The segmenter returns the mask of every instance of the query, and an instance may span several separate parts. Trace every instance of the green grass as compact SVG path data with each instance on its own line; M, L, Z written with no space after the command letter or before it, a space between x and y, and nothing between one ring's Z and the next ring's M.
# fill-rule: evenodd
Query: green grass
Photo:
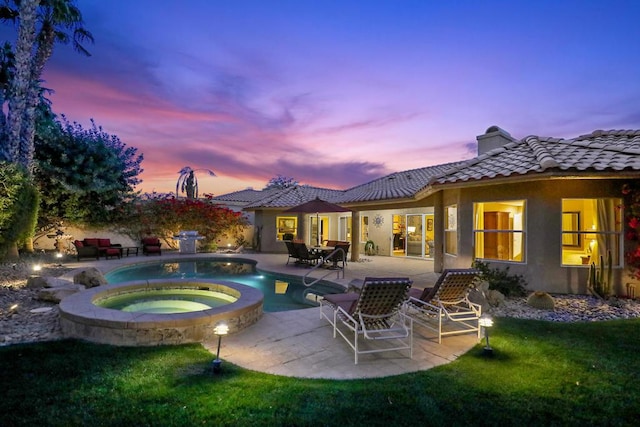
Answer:
M485 425L551 426L556 425L636 425L640 412L640 320L569 324L498 318L490 339L496 353L493 358L483 357L480 345L453 363L427 371L380 379L337 381L288 378L248 371L225 361L221 375L213 376L209 369L212 355L198 345L145 348L123 348L72 341L0 347L0 425L120 426L273 425L299 426L312 425L342 426Z

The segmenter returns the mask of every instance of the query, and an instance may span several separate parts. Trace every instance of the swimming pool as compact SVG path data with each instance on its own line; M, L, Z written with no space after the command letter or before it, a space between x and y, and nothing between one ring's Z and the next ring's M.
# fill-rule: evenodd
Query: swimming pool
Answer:
M160 279L190 279L194 278L209 279L236 282L260 290L264 296L263 311L268 312L275 312L307 308L317 306L317 301L320 296L330 293L340 293L344 292L343 286L323 281L308 287L303 284L301 278L287 275L259 272L256 267L256 261L248 259L208 258L182 258L141 263L112 270L106 274L106 279L110 284L143 280Z

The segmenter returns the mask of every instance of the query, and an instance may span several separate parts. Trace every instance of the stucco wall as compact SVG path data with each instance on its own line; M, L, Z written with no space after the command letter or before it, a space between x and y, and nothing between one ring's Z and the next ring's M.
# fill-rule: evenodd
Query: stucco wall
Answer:
M588 266L562 266L561 218L562 218L562 198L593 198L620 197L620 183L612 180L547 180L541 181L487 186L445 191L443 197L444 205L458 204L459 214L458 256L444 256L444 268L466 268L472 264L474 251L473 232L473 203L482 202L512 200L526 200L526 220L525 262L491 261L491 267L509 268L511 273L525 275L529 289L560 293L587 293L587 280ZM623 268L614 268L614 280L617 293L623 293L624 283Z

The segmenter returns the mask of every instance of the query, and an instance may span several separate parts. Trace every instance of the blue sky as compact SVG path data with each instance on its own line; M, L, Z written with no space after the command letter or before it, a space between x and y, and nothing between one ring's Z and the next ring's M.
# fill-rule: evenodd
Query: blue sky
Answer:
M528 135L573 137L599 129L640 129L640 1L390 1L368 0L356 1L76 0L87 26L96 39L88 59L66 46L57 46L44 74L46 86L54 89L53 110L87 126L91 117L107 131L144 154L142 191L174 192L179 170L185 166L212 169L218 177L200 176L200 191L217 195L250 187L261 188L276 174L293 177L301 183L331 188L347 188L392 172L469 158L475 155L475 137L496 124L520 139Z

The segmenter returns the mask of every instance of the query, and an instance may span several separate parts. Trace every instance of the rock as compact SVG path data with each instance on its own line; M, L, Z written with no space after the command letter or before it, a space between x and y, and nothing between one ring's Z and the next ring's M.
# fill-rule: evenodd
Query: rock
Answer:
M90 288L108 284L107 280L101 272L97 269L93 267L90 267L74 275L73 279L73 283L78 284L83 284L86 288Z
M505 299L504 295L500 292L496 290L488 290L485 295L488 302L490 306L494 307L498 307L505 304Z
M38 289L46 287L46 282L45 277L37 276L32 276L27 279L26 287L32 289Z
M61 286L53 288L43 288L37 295L37 300L58 303L63 299L68 296L76 293L80 291L85 289L85 286L77 284L70 284L66 286Z
M497 307L503 305L505 301L504 295L500 292L496 290L490 290L488 282L484 281L477 285L475 290L470 291L469 296L470 301L481 305L483 313L485 312L491 307Z
M485 312L489 307L490 306L484 294L484 292L479 289L471 289L469 293L468 298L472 303L475 303L480 305L482 309L482 312Z
M61 279L56 277L42 276L36 276L34 277L28 277L26 287L32 289L51 288L67 286L73 283L67 280Z

